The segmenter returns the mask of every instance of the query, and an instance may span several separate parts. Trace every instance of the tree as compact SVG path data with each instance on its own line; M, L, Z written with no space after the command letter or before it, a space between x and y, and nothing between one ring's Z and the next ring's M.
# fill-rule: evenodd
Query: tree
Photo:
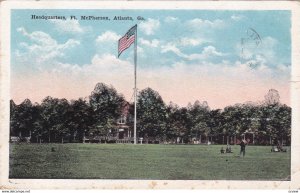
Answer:
M173 140L177 137L179 132L178 132L177 128L175 128L174 124L176 120L176 117L173 115L178 111L179 107L178 105L172 102L170 102L168 106L166 108L166 124L165 137L165 141L170 141L174 142Z
M55 142L59 140L60 138L61 142L63 142L63 138L68 134L69 127L68 126L68 118L69 104L67 100L65 99L61 99L53 98L48 96L42 101L41 108L42 124L41 124L45 129L42 135L45 139L45 135L49 136L48 137L48 142Z
M176 143L180 142L188 141L190 130L189 124L190 122L187 108L183 107L184 108L181 108L177 105L173 103L170 103L167 108L166 127L166 133L167 139L172 141Z
M208 115L207 121L206 122L207 126L210 130L209 133L214 136L219 136L220 132L221 131L223 122L224 122L222 114L221 109L217 109L215 110L211 110Z
M286 138L288 143L290 141L291 121L291 108L285 105L280 104L280 100L279 102L280 97L278 91L274 89L270 89L266 96L265 95L265 100L263 104L261 105L260 110L261 117L260 124L261 125L260 132L264 133L269 136L270 136L270 143L275 142L279 143L283 143L283 139Z
M125 101L123 95L117 93L116 89L112 86L108 86L102 83L97 83L99 84L96 84L95 88L89 98L90 104L94 114L94 118L96 121L95 126L91 131L98 134L103 135L107 137L111 129L113 129L115 120L117 120L121 115L122 109L125 103Z
M71 119L70 111L70 107L69 102L65 99L58 99L58 103L54 106L54 113L55 118L54 120L54 124L52 127L54 131L54 137L57 142L58 138L60 139L62 143L64 142L64 138L66 137L70 137L70 129L71 131L70 125Z
M276 134L278 138L281 142L282 145L285 137L287 140L287 144L291 143L290 142L291 136L291 108L286 105L282 105L282 107L281 105L278 112L277 110L275 117L276 117L277 125Z
M48 139L48 143L52 142L51 141L51 132L53 129L55 118L54 106L58 103L58 99L55 99L49 96L48 96L42 101L41 106L41 116L42 118L41 127L45 128L44 129L42 134L41 132L41 135L44 141L45 140L47 135Z
M243 121L245 121L243 115L243 109L242 109L240 104L235 104L237 105L225 107L223 113L222 111L223 121L221 134L225 135L227 138L227 144L228 142L229 136L235 136L239 134L241 134L245 132L245 127L243 127Z
M70 140L72 141L77 137L80 142L82 142L86 132L87 134L89 131L93 126L95 121L93 118L93 113L92 109L89 105L84 99L80 98L80 99L73 101L71 101L71 114L69 123L70 129L70 136L73 136L73 139Z
M207 138L211 132L210 128L208 127L209 115L210 110L208 105L206 101L205 101L202 103L200 103L197 99L193 105L189 105L188 110L188 114L190 123L189 124L191 128L189 136L192 137L196 137L197 139L202 138L200 137L204 135Z
M12 99L11 101L10 99L10 136L14 136L18 135L19 131L19 127L18 124L19 126L18 120L19 120L17 116L17 106Z
M17 121L19 136L21 137L30 136L31 130L33 129L33 125L32 108L32 104L30 100L29 99L25 99L17 108L17 117L18 121Z
M43 119L41 115L41 106L37 103L36 102L33 106L32 112L33 122L34 127L33 128L32 133L32 137L31 141L36 141L34 142L41 143L42 141L42 137L41 139L42 134L46 132L44 127L43 126Z
M254 140L254 135L259 141L257 142L259 142L261 137L264 137L263 134L260 129L260 124L261 114L259 105L251 102L252 103L247 103L242 105L242 128L243 132L250 133L252 133L253 137L253 142L251 143L257 143L255 139Z
M280 99L279 93L278 91L274 89L270 89L267 94L266 96L265 94L265 101L266 105L270 105L279 104L280 102L279 98Z
M139 93L137 103L137 110L138 128L139 134L140 136L145 138L152 137L156 138L159 137L160 139L164 137L166 126L166 107L161 97L158 92L155 91L150 88L146 88Z
M209 137L214 137L218 142L222 142L216 136L223 135L223 144L226 136L229 142L229 137L234 136L242 135L246 133L253 133L253 141L255 136L260 143L266 144L266 140L271 142L274 141L290 143L291 133L291 108L286 105L280 104L280 97L278 91L270 89L266 95L264 102L259 104L251 102L224 107L224 110L219 109L211 110L206 102L195 101L194 104L189 103L187 107L181 107L171 102L167 107L158 93L149 87L139 92L137 104L137 129L139 137L144 137L146 141L150 138L156 140L189 142L193 139L200 139L204 136ZM15 104L13 100L10 100L10 135L28 136L32 135L31 142L63 142L66 138L73 142L78 141L82 142L85 134L102 135L107 139L112 132L110 131L116 128L116 122L125 112L127 115L127 124L133 128L134 105L125 101L123 95L119 94L114 87L106 85L102 83L98 83L89 97L89 101L82 99L74 100L69 103L66 99L53 98L49 96L44 99L40 105L38 103L32 104L30 100L26 99L19 105Z
M281 143L279 142L283 143L283 139L286 138L290 139L291 131L291 108L285 105L274 104L272 105L264 106L263 108L265 120L267 117L267 120L263 122L267 133L272 138L274 142Z

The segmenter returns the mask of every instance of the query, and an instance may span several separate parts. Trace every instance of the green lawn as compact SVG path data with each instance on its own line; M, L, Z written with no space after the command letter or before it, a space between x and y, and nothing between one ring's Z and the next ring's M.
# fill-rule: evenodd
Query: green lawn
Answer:
M239 157L239 146L231 146L234 153L228 154L220 154L221 145L148 145L116 144L10 144L10 178L70 178L89 179L93 178L100 179L168 179L173 180L177 179L210 180L290 180L290 147L287 153L270 153L271 147L265 146L246 146L246 156L243 158ZM53 146L57 150L54 152L50 151Z

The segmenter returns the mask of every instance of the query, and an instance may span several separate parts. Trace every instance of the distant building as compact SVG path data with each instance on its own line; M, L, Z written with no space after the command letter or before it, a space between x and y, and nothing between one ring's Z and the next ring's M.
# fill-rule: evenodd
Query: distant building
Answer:
M93 135L89 137L84 136L83 143L99 143L103 142L116 143L133 143L134 141L134 134L133 127L134 126L130 125L131 119L129 111L129 103L126 103L123 108L121 115L115 122L115 125L113 129L109 130L109 132L107 136L93 136Z

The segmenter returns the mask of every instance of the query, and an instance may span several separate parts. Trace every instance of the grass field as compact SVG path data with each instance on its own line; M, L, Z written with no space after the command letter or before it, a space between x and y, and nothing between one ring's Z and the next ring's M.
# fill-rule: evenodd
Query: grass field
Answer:
M243 158L239 157L239 145L232 146L233 153L229 154L220 154L221 145L152 145L110 144L10 144L10 178L51 178L90 179L94 178L99 179L164 179L209 180L290 180L290 149L285 153L270 153L271 147L265 146L246 146L246 156ZM50 151L53 146L56 152Z

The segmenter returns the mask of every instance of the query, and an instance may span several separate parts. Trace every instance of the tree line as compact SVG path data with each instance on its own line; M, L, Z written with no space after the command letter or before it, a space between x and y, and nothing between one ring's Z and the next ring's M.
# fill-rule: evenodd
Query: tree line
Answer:
M240 138L246 134L248 138L255 141L255 144L269 144L278 141L290 144L291 132L291 108L288 106L279 102L279 92L271 88L265 96L265 100L259 103L250 102L228 106L223 109L211 109L206 102L202 102L196 101L192 104L189 103L186 107L181 107L172 102L165 104L158 92L150 88L142 89L138 94L137 105L137 129L138 137L148 140L172 143L191 143L195 141L205 142L224 143L224 139L229 140L231 144L233 139ZM134 105L126 100L122 94L118 93L114 87L99 82L89 97L69 101L65 99L59 99L48 96L43 99L41 103L32 103L29 99L25 99L20 105L15 104L13 100L10 100L10 136L18 136L22 139L29 136L31 142L82 142L85 136L104 136L107 141L111 133L116 128L117 120L123 115L125 107L128 109L127 124L129 127L133 127L133 119Z

